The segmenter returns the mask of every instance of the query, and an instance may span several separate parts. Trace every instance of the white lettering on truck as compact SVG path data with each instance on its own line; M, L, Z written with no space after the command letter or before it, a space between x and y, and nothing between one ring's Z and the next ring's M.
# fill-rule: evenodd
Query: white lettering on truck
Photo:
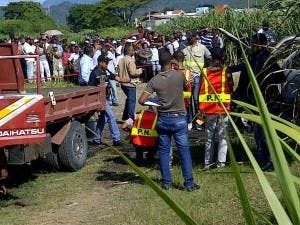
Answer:
M6 137L17 136L34 135L38 135L43 134L45 133L44 128L35 128L31 129L25 129L15 130L11 130L1 131L0 129L0 137Z

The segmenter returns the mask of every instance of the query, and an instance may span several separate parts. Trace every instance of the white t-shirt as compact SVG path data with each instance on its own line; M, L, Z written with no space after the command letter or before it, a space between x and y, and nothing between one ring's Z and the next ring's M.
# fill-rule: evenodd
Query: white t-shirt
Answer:
M158 50L155 46L154 48L150 48L151 52L152 52L152 56L151 60L152 62L157 61L159 61L159 55Z
M123 55L122 50L124 46L121 45L116 48L116 53L119 55Z
M23 46L23 49L24 53L29 55L30 54L35 54L36 46L34 45L30 45L29 43L25 42ZM35 59L33 58L25 58L26 61L35 61Z
M116 58L115 57L114 53L113 53L110 51L108 51L108 53L107 57L110 59L111 59L108 63L107 68L109 71L115 74L116 70L115 72L115 69L117 66Z
M94 54L93 59L92 58L94 66L97 66L98 64L98 58L101 54L101 50L97 49Z
M79 54L75 53L72 53L69 58L68 60L70 61L74 60L72 61L76 61L79 57Z

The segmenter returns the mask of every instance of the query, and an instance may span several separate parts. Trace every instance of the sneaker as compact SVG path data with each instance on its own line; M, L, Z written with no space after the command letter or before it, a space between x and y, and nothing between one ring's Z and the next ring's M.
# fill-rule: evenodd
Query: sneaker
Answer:
M204 131L205 130L204 127L197 124L196 123L193 127L195 130L200 131Z
M185 189L189 192L200 189L200 185L199 185L195 183L194 183L192 187L185 187Z
M205 171L207 171L213 168L211 166L210 164L207 165L206 165L200 170Z
M192 123L188 123L188 129L190 132L193 126Z
M218 163L217 166L217 168L223 168L227 165L224 163Z
M117 141L113 141L113 146L122 146L124 144L119 140Z
M169 190L171 186L172 185L163 184L162 183L161 188L165 190Z

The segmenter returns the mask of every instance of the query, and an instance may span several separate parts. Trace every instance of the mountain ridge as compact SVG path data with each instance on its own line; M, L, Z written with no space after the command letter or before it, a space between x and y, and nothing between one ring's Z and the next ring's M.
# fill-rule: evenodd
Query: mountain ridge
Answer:
M152 11L163 11L166 9L181 9L187 12L194 12L199 5L203 5L207 4L212 5L223 4L227 4L233 8L244 8L248 7L248 1L230 0L202 0L200 3L199 0L188 0L188 5L186 0L154 0L138 9L135 14L136 17L139 17L148 13ZM42 8L47 12L54 18L57 23L64 25L67 24L66 17L71 6L78 4L94 4L102 0L84 0L86 1L78 0L47 0L42 3ZM257 3L262 4L266 0L249 0L249 6L251 7Z
M227 4L231 7L235 8L242 7L248 7L248 1L250 7L256 4L257 3L265 2L265 0L251 0L247 1L233 0L200 0L202 1L196 0L187 0L189 1L183 0L154 0L144 6L149 7L157 10L158 9L162 10L162 6L166 7L183 9L183 10L187 8L190 9L195 8L200 5L207 4L213 5L220 4ZM78 0L47 0L42 3L42 8L47 8L54 5L58 5L64 2L67 2L73 4L94 4L98 2L101 2L101 0L84 0L86 1ZM188 2L190 4L185 4Z

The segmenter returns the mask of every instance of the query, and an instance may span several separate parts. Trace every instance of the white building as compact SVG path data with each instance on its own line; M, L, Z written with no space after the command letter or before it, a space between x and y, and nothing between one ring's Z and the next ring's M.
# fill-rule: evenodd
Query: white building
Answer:
M196 13L199 14L204 14L209 13L209 7L197 7L196 9Z

